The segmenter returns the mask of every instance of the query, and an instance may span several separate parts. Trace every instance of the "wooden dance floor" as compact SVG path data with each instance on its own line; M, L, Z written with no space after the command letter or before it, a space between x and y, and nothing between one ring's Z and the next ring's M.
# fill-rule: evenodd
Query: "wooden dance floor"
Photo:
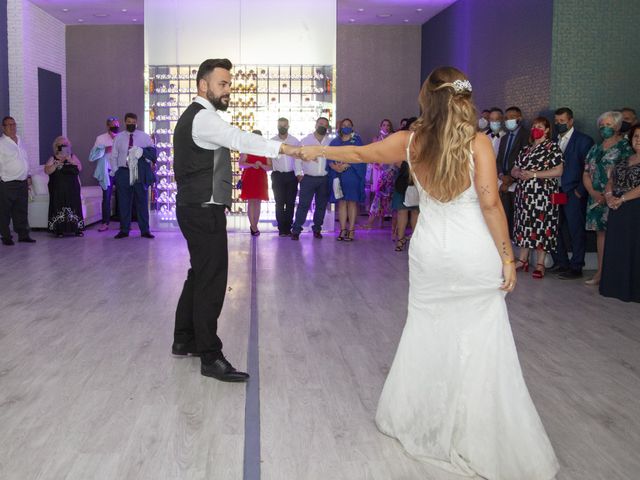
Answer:
M0 478L4 480L140 480L182 479L187 480L449 480L460 478L420 463L405 455L397 442L378 433L373 420L378 398L405 322L408 281L407 252L395 253L388 231L358 232L355 243L338 243L332 234L319 241L304 232L299 243L267 233L256 239L245 233L230 234L230 280L219 331L228 357L238 368L253 367L251 385L226 384L200 375L198 358L177 359L170 356L175 308L189 262L185 244L178 232L159 232L155 240L141 239L136 230L129 239L113 240L114 231L99 233L93 228L82 238L56 239L35 231L36 244L0 248ZM640 306L603 298L581 281L536 280L522 273L516 292L508 297L512 326L528 386L562 465L558 480L634 480L640 478Z

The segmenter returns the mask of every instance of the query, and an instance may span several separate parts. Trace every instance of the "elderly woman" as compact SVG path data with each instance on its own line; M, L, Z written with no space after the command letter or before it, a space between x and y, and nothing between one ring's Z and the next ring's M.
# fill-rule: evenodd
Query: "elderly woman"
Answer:
M329 174L330 188L331 193L330 200L338 205L338 214L340 226L340 232L337 237L337 241L353 241L355 236L355 229L358 211L358 203L365 201L365 189L366 163L351 164L333 161L328 159L326 168ZM337 136L331 141L330 146L357 145L362 145L362 141L359 135L353 131L353 123L349 118L345 118L340 123ZM332 188L337 181L340 186L342 197L336 198L336 188Z
M49 199L48 230L59 238L69 233L79 236L83 236L84 225L80 193L79 172L83 169L80 160L72 153L70 140L62 136L58 136L53 143L53 156L46 162L44 170L49 176Z
M600 292L603 296L617 298L623 301L640 302L640 125L634 125L629 131L629 140L634 151L633 155L618 162L613 168L612 173L605 189L605 197L610 210L607 224L606 243L603 256L602 275L600 283Z
M562 152L557 144L550 140L551 128L549 120L544 117L537 117L532 124L529 145L520 152L511 173L517 179L514 202L515 217L514 228L514 241L520 248L516 269L529 270L529 251L534 248L537 252L536 267L532 276L539 279L544 278L545 268L544 261L547 252L555 251L557 241L559 214L559 205L552 201L553 195L559 193L559 179L563 172L563 159Z
M622 116L620 112L611 111L601 114L597 121L597 125L602 138L602 142L593 146L588 153L585 162L585 169L583 177L583 181L589 196L586 219L586 230L596 231L597 239L598 270L594 276L585 282L588 285L598 285L601 277L608 214L609 210L604 193L611 171L616 164L632 155L633 151L629 143L620 133L622 122Z

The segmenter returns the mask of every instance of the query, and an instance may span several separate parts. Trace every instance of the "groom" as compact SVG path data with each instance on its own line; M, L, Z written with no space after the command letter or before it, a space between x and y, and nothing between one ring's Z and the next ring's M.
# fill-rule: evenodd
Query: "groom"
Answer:
M236 370L222 353L223 344L217 334L217 324L223 305L227 283L228 259L225 209L230 208L232 201L232 174L230 149L268 157L276 157L280 154L295 155L297 148L240 130L223 120L217 112L227 110L230 100L232 63L226 59L208 59L200 65L196 78L198 95L181 116L174 131L174 169L177 186L176 215L180 229L187 242L191 265L177 306L172 354L179 357L201 356L201 374L229 382L242 382L250 378L248 374Z

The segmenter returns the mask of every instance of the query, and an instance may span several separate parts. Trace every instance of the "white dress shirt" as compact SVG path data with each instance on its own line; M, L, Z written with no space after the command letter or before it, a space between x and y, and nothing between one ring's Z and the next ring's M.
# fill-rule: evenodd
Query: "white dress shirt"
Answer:
M108 133L104 133L98 136L97 136L96 140L94 144L94 148L98 146L111 147L113 146L113 137Z
M245 153L273 158L278 156L281 142L267 139L261 136L240 129L230 124L220 117L217 111L209 101L198 95L194 101L205 107L195 115L192 127L192 138L199 147L210 150L215 150L224 147Z
M291 172L295 170L295 158L281 153L278 157L272 158L272 167L273 171L282 172ZM271 139L273 140L283 142L289 145L296 146L300 146L300 141L295 137L291 135L287 135L286 139L283 140L277 135Z
M494 135L493 131L491 131L487 132L487 135L492 143L496 157L497 157L499 150L500 140L507 132L503 131L505 130L500 130L497 135L498 136Z
M129 150L129 141L131 133L127 131L123 131L116 136L113 141L112 151L109 160L111 167L110 175L114 175L118 168L125 167L129 168L127 159ZM154 146L153 142L149 135L140 130L135 130L133 133L133 146L143 148Z
M0 180L6 182L19 180L20 181L26 180L29 175L29 166L26 151L22 142L19 136L17 143L7 135L2 135L0 138Z
M574 127L571 127L564 135L560 136L559 135L558 144L562 152L564 153L572 135L574 131Z
M296 176L304 175L317 176L327 176L326 165L326 157L317 157L316 161L303 161L299 159L295 159L296 171ZM331 139L328 134L324 136L320 143L313 132L302 139L299 143L303 146L329 146Z

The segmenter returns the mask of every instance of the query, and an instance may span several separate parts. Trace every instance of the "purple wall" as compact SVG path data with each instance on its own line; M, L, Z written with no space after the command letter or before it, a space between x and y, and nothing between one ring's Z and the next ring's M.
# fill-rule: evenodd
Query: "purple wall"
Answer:
M520 106L526 119L530 119L541 113L548 113L550 100L552 48L553 0L460 0L424 24L422 28L422 52L421 77L423 81L434 68L443 65L451 65L465 71L473 85L475 102L480 110L494 106L505 108L512 105Z
M9 96L8 58L8 41L7 18L7 0L0 0L0 119L9 114L10 109Z
M129 111L137 114L140 128L144 128L144 27L140 25L89 25L85 26L68 26L66 30L67 68L67 131L74 150L83 163L84 168L81 174L82 185L98 185L93 175L96 166L88 161L88 155L98 135L106 131L105 119L111 116L119 117L122 126L124 114Z

